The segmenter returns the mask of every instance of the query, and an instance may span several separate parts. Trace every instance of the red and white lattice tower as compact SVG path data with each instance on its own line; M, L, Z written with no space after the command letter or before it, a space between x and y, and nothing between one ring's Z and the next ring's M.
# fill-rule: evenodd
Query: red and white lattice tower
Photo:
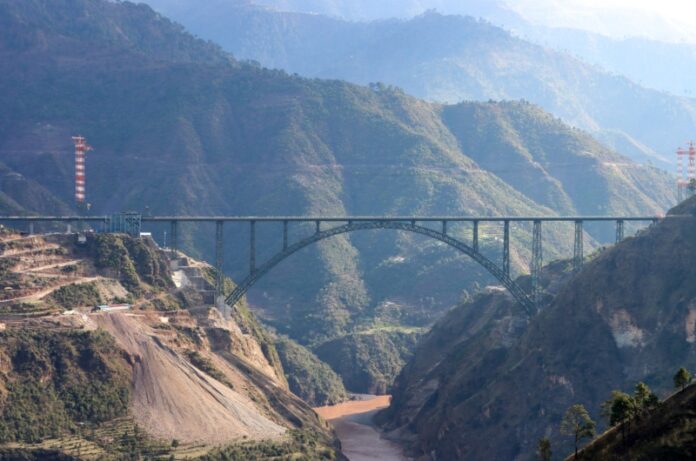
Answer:
M679 203L684 200L687 185L685 165L685 159L688 154L686 150L680 147L676 150L677 158L677 176L678 198Z
M692 195L695 191L694 189L696 186L696 146L693 141L689 143L688 156L689 156L687 174L687 188Z
M78 209L83 209L87 206L85 202L86 196L85 181L86 177L85 162L85 153L93 149L87 143L85 138L81 136L76 136L71 138L73 139L75 146L75 199Z

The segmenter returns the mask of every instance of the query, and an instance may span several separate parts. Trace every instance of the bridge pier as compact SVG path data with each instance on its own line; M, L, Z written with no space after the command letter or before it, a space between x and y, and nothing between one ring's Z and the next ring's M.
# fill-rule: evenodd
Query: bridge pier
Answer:
M532 291L533 302L538 310L541 302L541 295L540 276L543 263L542 244L542 224L540 220L534 220L533 225L533 241L531 267Z
M317 220L318 221L315 221L316 228L315 230L316 234L319 234L321 231L321 221Z
M504 231L503 254L503 271L506 276L510 277L510 221L505 219L504 224Z
M574 253L573 264L573 270L575 274L580 271L583 265L584 260L583 235L583 220L576 220L575 223Z
M170 223L170 240L171 242L170 247L173 251L177 251L178 249L178 221L174 220L173 219Z
M216 277L215 283L216 301L219 297L224 296L224 275L223 271L224 255L224 222L218 220L216 223L215 259Z
M250 222L250 274L254 274L256 271L256 221L252 220Z
M622 220L617 220L616 223L616 242L617 244L621 242L624 238L624 221Z
M288 221L284 219L283 224L283 251L287 250L288 246Z
M473 232L472 243L472 247L475 252L479 252L479 221L474 219L473 224Z
M442 220L442 233L443 235L447 235L447 221Z

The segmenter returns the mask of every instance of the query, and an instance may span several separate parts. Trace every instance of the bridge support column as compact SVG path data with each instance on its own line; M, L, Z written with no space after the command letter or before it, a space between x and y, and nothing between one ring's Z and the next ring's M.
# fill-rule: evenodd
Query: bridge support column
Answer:
M250 221L250 274L254 274L256 271L256 221Z
M477 221L473 221L473 232L472 243L472 247L475 252L479 252L479 221L475 220Z
M510 221L506 220L504 222L503 257L503 271L506 276L510 277Z
M573 262L573 270L575 274L580 271L583 265L584 259L583 236L584 238L583 229L583 221L578 219L575 223L574 255Z
M447 221L442 221L442 233L443 235L447 235Z
M174 220L173 219L170 223L170 242L171 240L170 248L175 251L179 250L178 249L178 221Z
M622 220L617 220L616 223L616 242L617 244L621 242L624 238L624 221Z
M224 225L223 221L216 221L215 257L216 279L215 292L216 290L216 302L219 297L224 296L224 275L223 271L224 255Z
M287 250L288 246L288 221L286 220L284 221L283 222L283 251Z
M533 224L533 241L531 267L530 268L532 283L532 291L533 301L537 309L540 307L541 297L540 275L543 262L542 245L542 232L541 221L535 220Z
M316 234L319 234L321 231L321 221L318 221L318 219L315 223L316 227L315 232L316 230Z
M31 221L29 223L29 231L28 229L29 235L33 235L34 233L34 223L35 222Z

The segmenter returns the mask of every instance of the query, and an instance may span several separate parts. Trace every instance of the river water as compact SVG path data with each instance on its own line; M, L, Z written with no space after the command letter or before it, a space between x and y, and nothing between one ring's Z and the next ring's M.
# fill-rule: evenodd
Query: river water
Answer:
M403 453L402 449L396 444L382 437L380 432L373 422L373 417L380 409L387 408L390 403L390 396L359 395L353 400L335 405L316 408L314 410L321 416L332 424L341 443L343 451L350 461L411 461Z

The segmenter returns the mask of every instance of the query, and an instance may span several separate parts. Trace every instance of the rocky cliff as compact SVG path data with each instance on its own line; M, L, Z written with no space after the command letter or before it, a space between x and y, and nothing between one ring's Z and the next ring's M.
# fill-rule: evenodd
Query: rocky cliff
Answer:
M434 459L531 459L539 438L548 436L561 451L570 451L568 443L558 432L560 417L571 404L582 403L598 421L601 403L615 389L629 390L640 379L662 393L671 388L671 376L681 365L693 368L696 364L694 322L696 307L696 233L696 197L670 211L668 218L636 236L595 255L576 276L567 273L550 287L549 304L535 317L528 320L522 316L506 294L492 293L452 311L426 336L397 380L392 408L380 416L383 423L402 437L411 437L413 449ZM552 265L546 273L554 273Z

